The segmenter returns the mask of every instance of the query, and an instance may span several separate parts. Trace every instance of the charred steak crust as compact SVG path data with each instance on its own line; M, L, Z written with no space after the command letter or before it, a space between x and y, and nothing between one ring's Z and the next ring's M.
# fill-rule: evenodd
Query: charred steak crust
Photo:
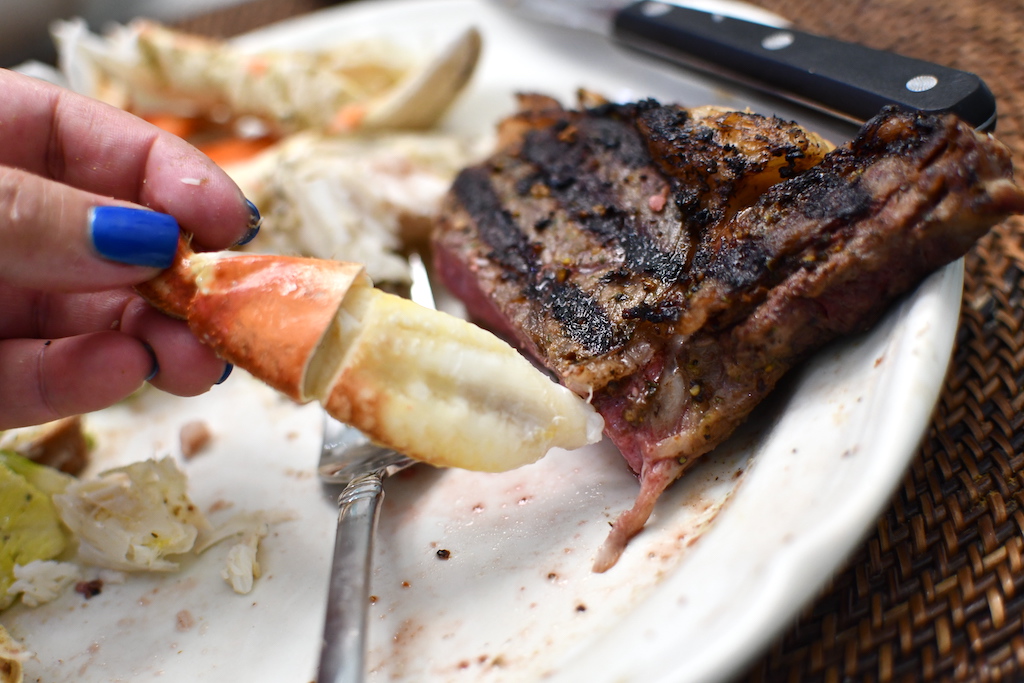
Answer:
M658 495L688 464L726 439L793 365L833 338L869 328L891 302L937 268L959 257L993 224L1024 209L1024 193L1014 184L1008 150L954 117L886 110L866 124L852 143L831 151L825 142L792 123L755 114L663 105L652 100L573 111L544 96L523 97L523 111L502 123L499 151L483 164L464 170L453 184L435 234L437 265L448 285L481 321L515 340L570 388L591 399L606 420L606 431L643 483L636 507L620 519L598 566L611 565L625 541L642 527Z

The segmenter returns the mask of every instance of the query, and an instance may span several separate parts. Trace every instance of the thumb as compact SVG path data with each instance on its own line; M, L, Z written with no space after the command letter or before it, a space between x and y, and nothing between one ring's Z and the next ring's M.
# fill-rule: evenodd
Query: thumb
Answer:
M170 264L177 246L179 226L172 216L77 189L18 169L0 166L0 242L5 246L0 252L0 278L15 285L43 291L102 291L145 281Z

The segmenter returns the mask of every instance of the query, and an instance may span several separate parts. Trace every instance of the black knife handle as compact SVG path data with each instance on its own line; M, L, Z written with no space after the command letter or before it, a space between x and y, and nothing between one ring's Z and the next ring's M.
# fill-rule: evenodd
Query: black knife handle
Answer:
M616 14L613 33L617 40L635 49L732 77L749 85L862 123L888 104L929 112L952 111L978 129L993 130L996 117L995 99L983 80L974 74L895 54L785 28L778 28L650 0L631 4Z

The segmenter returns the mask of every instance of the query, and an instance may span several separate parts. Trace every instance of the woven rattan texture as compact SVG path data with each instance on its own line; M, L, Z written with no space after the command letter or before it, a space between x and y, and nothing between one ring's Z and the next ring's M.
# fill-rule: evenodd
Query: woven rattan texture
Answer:
M841 681L1024 680L1024 324L1024 249L1021 242L1024 221L1017 217L997 227L968 254L963 308L955 352L933 423L902 485L874 530L820 597L748 672L750 681ZM975 72L987 82L998 100L997 136L1012 148L1019 176L1024 175L1024 4L1018 0L886 0L882 1L758 0L760 4L793 20L798 27Z
M183 31L212 37L223 38L235 36L270 24L319 9L335 3L331 0L248 0L237 4L189 18L176 23L175 27Z

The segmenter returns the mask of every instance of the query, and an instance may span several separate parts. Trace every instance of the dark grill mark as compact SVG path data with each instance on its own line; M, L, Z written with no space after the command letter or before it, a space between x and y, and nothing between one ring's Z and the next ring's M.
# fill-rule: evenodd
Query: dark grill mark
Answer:
M606 313L592 297L570 282L559 282L556 275L547 273L534 289L533 297L543 305L549 307L552 315L561 325L570 339L588 352L594 354L603 354L609 352L616 344L616 336L614 328Z
M526 135L520 157L523 160L535 165L538 169L535 178L553 190L564 190L572 185L579 174L578 170L583 160L583 150L580 145L560 139L558 131L549 129L538 131L532 131Z
M501 200L493 188L486 167L473 167L462 171L453 182L453 192L476 224L481 239L493 250L489 257L523 275L528 275L539 268L534 249L527 237L521 232L510 214L504 208Z
M475 167L464 170L458 175L453 185L454 194L475 223L480 237L492 250L488 257L517 272L524 281L523 294L549 308L553 317L561 324L569 338L591 353L600 354L606 353L613 348L615 336L612 324L607 315L593 298L571 283L560 282L557 274L542 270L534 247L508 211L504 209L485 168Z
M760 281L767 273L767 265L768 255L761 243L747 240L728 244L711 260L709 273L713 278L738 290L744 290L752 287Z
M563 138L564 126L527 133L520 157L536 167L536 171L517 185L517 192L523 196L538 182L544 184L559 203L565 215L601 241L604 246L621 245L631 269L666 282L674 282L680 278L686 267L685 259L678 254L665 250L637 223L635 215L616 208L628 204L617 193L613 184L594 173L581 173L581 169L597 163L600 167L634 170L650 167L651 159L645 144L633 125L620 121L619 117L610 119L583 118L575 122L577 134L568 138ZM704 222L706 218L699 215L698 222ZM616 110L620 117L625 112Z
M614 153L615 160L627 168L635 169L649 165L651 161L647 148L633 126L602 119L586 119L586 125L582 128L585 132L585 142L589 143L592 148Z
M627 231L619 241L624 249L626 262L633 272L646 275L667 283L675 283L682 279L686 271L687 264L679 255L662 250L649 235L635 231Z
M622 315L625 320L641 320L652 323L673 323L678 322L682 314L682 309L678 302L670 301L663 301L652 304L643 304L630 308L624 310Z
M804 174L797 178L794 184L801 197L804 215L814 220L829 219L843 223L849 222L867 214L872 207L873 197L856 183L830 172Z

